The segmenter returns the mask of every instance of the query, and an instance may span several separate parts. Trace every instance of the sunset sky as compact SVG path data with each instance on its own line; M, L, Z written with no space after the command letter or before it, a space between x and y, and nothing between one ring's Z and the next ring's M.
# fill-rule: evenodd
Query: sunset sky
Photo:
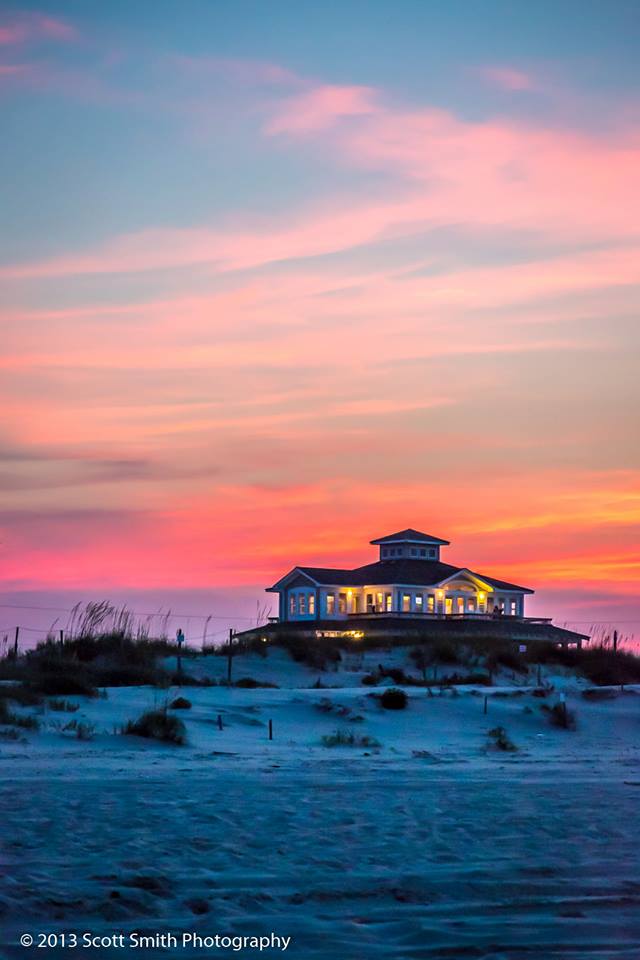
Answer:
M271 0L126 0L42 2L35 6L0 6L1 215L0 248L0 575L4 600L0 630L29 621L19 605L68 608L79 599L115 597L143 611L163 607L216 617L211 632L246 624L269 599L262 589L297 563L331 566L362 564L376 558L369 539L411 526L453 541L442 558L533 587L529 611L564 621L615 621L640 636L639 340L640 272L640 7L634 0L516 3L464 0Z

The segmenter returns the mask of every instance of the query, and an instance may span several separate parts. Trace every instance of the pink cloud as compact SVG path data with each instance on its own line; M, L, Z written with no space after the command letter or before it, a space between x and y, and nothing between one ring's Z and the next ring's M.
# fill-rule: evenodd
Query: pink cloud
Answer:
M373 114L376 110L376 95L373 89L360 86L342 86L323 85L314 88L300 95L287 99L277 110L266 126L265 131L271 135L285 133L299 135L314 133L332 126L339 120Z
M59 42L69 42L78 39L78 33L75 27L65 21L38 13L22 13L9 22L0 25L0 45L9 46L46 40L51 40Z
M519 69L508 66L497 66L486 66L477 71L490 85L495 86L508 91L523 91L535 89L536 84L532 76Z
M409 111L386 107L370 88L323 86L286 100L271 117L267 133L286 132L291 138L317 137L319 148L355 168L381 170L395 179L392 199L353 200L346 196L312 206L273 219L229 220L216 229L150 229L125 235L87 253L72 253L41 262L10 265L0 271L7 278L147 271L207 263L213 272L246 269L277 261L335 253L452 224L470 229L527 230L565 241L608 241L636 236L640 211L640 129L632 123L608 137L513 123L507 120L465 121L445 111L428 108Z

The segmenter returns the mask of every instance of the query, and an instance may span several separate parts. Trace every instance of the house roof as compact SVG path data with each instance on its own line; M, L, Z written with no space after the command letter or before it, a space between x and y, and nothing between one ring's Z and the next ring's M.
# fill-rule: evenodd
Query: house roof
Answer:
M369 585L398 585L434 586L462 571L471 573L494 588L529 593L534 593L531 589L503 581L460 567L436 561L414 559L381 561L350 570L330 568L296 567L291 573L296 571L308 577L318 585L355 587ZM268 590L276 590L279 584L291 574L288 574Z
M369 541L373 545L396 542L414 542L444 545L448 545L449 541L420 532L411 528L408 528L393 534Z

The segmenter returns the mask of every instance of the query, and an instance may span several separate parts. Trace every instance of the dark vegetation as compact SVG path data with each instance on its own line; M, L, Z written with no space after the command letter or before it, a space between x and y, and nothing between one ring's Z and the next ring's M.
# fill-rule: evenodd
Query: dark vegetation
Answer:
M186 698L180 696L174 699L169 705L170 709L177 710L184 710L191 709L192 705L191 701Z
M404 690L397 688L387 688L381 695L379 699L380 706L389 710L397 710L406 709L408 702L408 697Z
M550 707L546 704L542 706L542 710L547 714L551 725L558 728L568 730L576 730L576 720L575 713L568 709L565 702L559 702Z
M499 751L508 752L516 752L518 749L516 745L511 741L504 727L498 726L488 731L488 736L490 739L490 745Z
M360 735L351 730L342 730L338 729L332 734L322 736L322 744L327 747L335 747L342 746L368 748L376 748L380 747L380 743L373 737L366 735Z
M163 710L152 710L144 713L135 721L129 721L122 730L123 734L143 737L177 745L184 745L186 741L186 729L183 722L178 717Z

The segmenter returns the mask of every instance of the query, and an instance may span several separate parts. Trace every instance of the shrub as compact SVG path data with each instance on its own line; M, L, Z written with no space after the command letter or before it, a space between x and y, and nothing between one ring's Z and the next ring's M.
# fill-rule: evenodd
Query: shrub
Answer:
M374 738L366 735L356 735L353 731L337 730L332 735L324 735L322 738L322 744L326 747L347 746L352 747L375 748L379 747L380 743Z
M63 699L50 699L47 704L51 710L57 712L67 712L71 713L75 712L79 709L79 705Z
M498 726L489 731L488 735L493 741L493 745L496 749L507 752L515 752L519 748L510 740L504 727Z
M389 688L384 691L380 697L380 704L384 709L395 710L405 709L407 707L408 699L407 695L404 690L396 688Z
M97 691L91 679L81 672L71 674L65 670L58 672L36 673L31 682L32 689L39 693L46 695L82 695L92 697L97 697Z
M250 677L246 677L238 680L234 685L239 688L253 689L258 688L278 688L277 684L265 681L258 681Z
M172 701L170 705L169 705L171 709L178 710L182 710L191 709L192 705L191 701L186 698L182 697L178 697Z
M179 745L183 745L186 741L186 730L182 721L175 716L161 710L152 710L146 712L135 721L129 721L123 729L124 735L134 735Z
M0 684L0 700L10 700L23 706L37 706L41 704L44 698L28 687L21 683L15 683L11 684Z
M37 718L32 716L22 716L15 714L9 714L9 718L8 722L13 726L25 729L35 730L39 730L40 724Z
M361 684L368 686L374 686L378 685L380 679L378 675L373 673L370 673L363 676L361 680Z
M64 724L65 725L57 724L54 727L64 735L73 733L78 740L87 741L94 739L96 728L94 724L88 722L78 721L76 717Z
M529 671L524 657L511 647L505 646L489 654L486 659L486 666L488 670L492 672L499 667L503 667L518 672L525 674Z
M555 727L568 730L576 730L576 720L574 712L568 709L566 703L560 702L549 708L546 704L543 708L547 713L550 724Z

